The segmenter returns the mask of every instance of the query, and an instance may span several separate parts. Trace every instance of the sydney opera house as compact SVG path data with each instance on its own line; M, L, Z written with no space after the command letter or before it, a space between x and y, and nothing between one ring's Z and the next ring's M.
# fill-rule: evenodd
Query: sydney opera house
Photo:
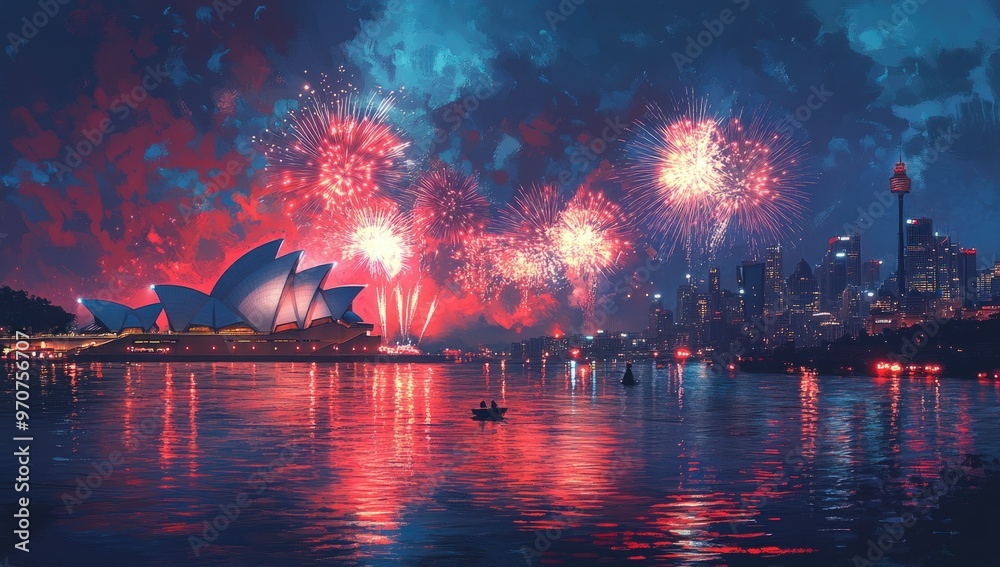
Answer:
M353 302L365 286L345 285L324 289L323 284L334 265L327 264L297 271L303 253L299 251L277 256L283 240L275 240L247 252L226 270L208 294L182 285L151 285L160 302L134 308L113 301L80 298L80 303L93 314L94 324L80 331L109 340L95 340L91 345L76 351L73 357L94 360L210 360L221 359L262 360L370 358L378 354L382 338L372 335L373 325L365 322L352 310ZM165 313L168 329L161 329L156 325L161 313Z

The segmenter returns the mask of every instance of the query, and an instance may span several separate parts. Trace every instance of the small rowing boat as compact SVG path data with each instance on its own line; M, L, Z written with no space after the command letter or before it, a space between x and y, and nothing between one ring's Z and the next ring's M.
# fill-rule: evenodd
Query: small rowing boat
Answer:
M500 407L496 408L480 408L472 409L473 418L479 420L499 421L504 419L504 416L508 408L504 407Z

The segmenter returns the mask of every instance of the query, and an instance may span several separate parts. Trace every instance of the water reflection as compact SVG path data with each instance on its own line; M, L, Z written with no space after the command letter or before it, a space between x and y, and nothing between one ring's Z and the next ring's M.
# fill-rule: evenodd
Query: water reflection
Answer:
M986 453L998 446L1000 435L993 410L1000 394L995 384L941 379L840 379L815 376L716 376L700 364L636 365L638 388L620 386L621 369L605 364L498 365L251 364L106 366L63 369L69 381L54 377L48 388L67 382L71 400L67 412L70 425L64 456L83 464L132 445L103 495L85 503L87 518L55 519L58 535L80 544L158 549L142 561L151 565L196 564L232 565L276 563L295 564L332 558L351 563L418 562L444 556L504 565L522 563L521 547L533 547L537 530L559 529L561 534L543 553L546 562L572 565L584 559L642 559L664 563L725 562L748 557L805 556L836 544L829 534L850 526L839 512L874 474L936 474L945 461L966 453ZM247 487L250 476L267 472L267 485L202 556L194 557L184 542ZM485 398L512 408L505 423L473 422L469 409ZM54 470L45 482L70 487L80 466ZM152 435L139 425L149 415L162 420ZM98 438L81 431L101 430Z

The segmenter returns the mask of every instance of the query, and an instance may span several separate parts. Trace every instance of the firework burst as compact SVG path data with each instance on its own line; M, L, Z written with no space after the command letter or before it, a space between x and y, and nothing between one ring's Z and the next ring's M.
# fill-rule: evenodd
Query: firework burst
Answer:
M418 232L426 237L455 244L483 231L486 226L490 213L489 203L478 191L476 180L453 169L440 167L424 175L410 188L413 198L414 223Z
M292 206L301 212L312 212L323 209L341 209L375 193L398 188L403 174L400 163L408 143L404 142L387 120L394 100L389 96L376 103L374 95L365 105L358 104L349 96L329 102L312 101L303 111L292 114L280 141L267 148L268 168L271 174L270 186Z
M726 156L727 182L720 202L719 229L740 235L753 247L759 247L789 236L800 226L806 211L807 193L802 189L807 180L800 146L787 136L778 132L774 125L760 116L751 117L746 123L738 116L728 121L726 135L728 142Z
M514 282L523 289L535 289L558 283L561 278L561 261L553 244L563 205L563 201L557 189L551 186L533 185L521 190L512 203L501 211L500 222L505 231L497 240L496 265L504 278Z
M761 114L745 125L738 114L721 117L714 115L706 101L691 100L686 110L677 109L676 115L668 116L658 108L651 108L648 120L638 124L630 145L630 164L624 179L630 201L661 239L662 248L669 255L682 245L690 259L697 254L711 259L719 249L740 239L753 247L780 239L793 231L802 217L806 195L801 189L804 171L800 166L800 152L790 138L781 134Z
M646 120L638 122L630 146L632 159L626 172L626 184L629 188L628 197L650 224L655 233L662 235L668 252L672 252L680 242L686 244L692 233L707 230L710 226L709 219L725 178L724 159L725 143L719 121L712 116L706 101L690 103L686 111L676 110L676 116L668 117L657 107L651 107Z
M343 253L346 258L355 260L376 278L392 279L405 267L412 254L412 243L411 228L407 218L397 211L382 207L363 207L352 212L343 230Z
M602 193L591 191L581 188L561 214L554 232L554 244L561 260L569 271L579 276L588 276L602 273L611 268L618 259L627 243L626 232L623 225L620 207L606 198Z

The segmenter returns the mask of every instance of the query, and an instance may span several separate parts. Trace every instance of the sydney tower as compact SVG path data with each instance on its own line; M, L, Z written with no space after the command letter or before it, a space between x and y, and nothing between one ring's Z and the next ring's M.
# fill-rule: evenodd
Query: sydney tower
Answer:
M897 268L897 288L900 298L905 298L907 290L906 281L904 255L904 220L903 205L904 195L910 192L911 186L911 181L906 172L906 167L900 152L900 160L895 164L893 176L889 180L891 192L898 195L899 213L898 249Z

